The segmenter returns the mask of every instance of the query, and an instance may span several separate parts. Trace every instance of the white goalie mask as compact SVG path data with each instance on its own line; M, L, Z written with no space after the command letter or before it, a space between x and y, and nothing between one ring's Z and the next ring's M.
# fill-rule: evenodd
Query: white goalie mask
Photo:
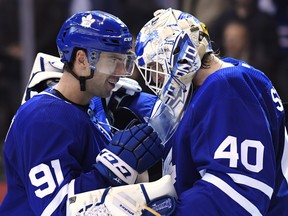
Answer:
M169 8L166 10L159 10L154 13L154 18L144 25L137 37L136 41L135 50L137 57L136 64L147 85L160 99L162 103L155 107L154 113L148 121L158 133L164 144L168 140L175 130L183 115L192 93L192 79L201 66L201 60L205 53L213 52L208 33L204 24L200 22L197 18L187 13Z

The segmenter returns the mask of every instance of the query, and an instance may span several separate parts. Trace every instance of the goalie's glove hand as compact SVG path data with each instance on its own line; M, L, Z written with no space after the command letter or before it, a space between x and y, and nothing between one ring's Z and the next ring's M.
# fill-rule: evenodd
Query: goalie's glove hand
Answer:
M170 216L174 213L176 205L176 199L173 197L168 195L164 195L166 196L160 197L155 199L150 202L143 208L141 216Z
M134 184L137 179L137 175L142 173L150 168L157 163L161 159L163 152L163 146L161 145L161 141L158 137L157 133L147 123L144 123L133 126L132 128L116 132L107 148L103 149L99 154L96 159L96 163L94 166L104 177L108 179L113 186L121 185L126 184Z
M75 194L69 197L67 201L67 215L71 216L90 215L103 215L132 216L172 216L175 209L177 196L173 183L173 177L166 175L156 181L115 187L109 187L105 189L101 189Z

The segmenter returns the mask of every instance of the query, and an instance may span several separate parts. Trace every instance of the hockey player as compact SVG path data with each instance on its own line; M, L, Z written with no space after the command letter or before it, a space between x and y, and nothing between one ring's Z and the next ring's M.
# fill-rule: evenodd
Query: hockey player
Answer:
M175 215L211 215L215 216L248 215L288 215L288 138L285 126L285 116L282 102L271 82L263 73L245 62L230 58L221 59L213 52L210 39L206 28L197 18L182 11L171 9L155 11L155 17L144 25L137 37L135 50L137 57L137 65L147 84L158 96L162 102L149 122L164 140L165 148L164 174L169 174L175 177L175 186L178 197L178 201Z
M87 111L91 99L95 96L102 98L108 97L120 77L131 75L134 65L135 55L130 51L132 44L132 37L126 25L115 16L101 11L89 11L75 14L64 23L58 34L57 43L61 59L64 64L63 73L57 85L31 98L20 107L12 122L4 144L4 157L8 191L0 207L0 215L66 215L66 208L67 198L83 192L106 188L110 186L118 186L135 183L138 175L151 167L161 158L162 150L159 139L151 127L146 124L140 124L122 131L119 131L113 136L106 125L106 118L101 106L97 106L100 115L93 115L100 119L98 127L91 121Z

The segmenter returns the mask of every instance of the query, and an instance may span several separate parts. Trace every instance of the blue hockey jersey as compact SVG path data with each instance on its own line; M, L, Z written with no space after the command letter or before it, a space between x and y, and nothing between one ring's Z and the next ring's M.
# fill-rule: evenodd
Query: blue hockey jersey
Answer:
M109 131L103 134L103 126L96 127L87 114L87 107L83 107L72 104L48 92L46 92L33 97L21 106L14 118L6 138L4 149L5 165L8 191L0 207L0 215L6 216L11 215L66 215L66 206L67 194L71 195L95 189L104 188L108 186L96 169L91 169L98 154L109 142ZM103 111L101 115L106 115Z
M215 216L248 215L267 215L272 216L288 215L288 139L285 127L284 109L280 99L272 84L264 74L243 62L228 58L223 60L233 64L234 66L221 69L209 76L205 81L202 86L195 90L186 111L176 131L165 147L167 155L164 164L164 174L170 174L175 176L175 187L179 197L175 215L211 215Z
M66 207L67 197L79 193L106 187L110 186L105 181L97 170L93 169L93 165L98 154L110 141L113 135L103 106L101 98L95 97L90 102L89 108L76 105L66 101L53 94L53 90L50 88L45 92L35 96L20 107L13 120L6 139L4 152L7 183L8 191L0 207L0 215L66 215ZM126 100L127 104L134 113L144 122L144 118L151 115L152 109L157 97L143 92L135 97Z

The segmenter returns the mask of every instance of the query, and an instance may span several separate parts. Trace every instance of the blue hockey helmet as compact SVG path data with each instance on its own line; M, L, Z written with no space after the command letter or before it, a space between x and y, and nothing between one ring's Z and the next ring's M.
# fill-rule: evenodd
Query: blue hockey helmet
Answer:
M89 63L96 63L98 59L98 53L103 52L113 52L117 53L128 54L132 46L132 36L127 27L120 19L108 13L100 11L88 11L84 12L79 12L68 18L61 28L58 34L56 42L60 56L62 62L70 62L72 53L75 48L84 48L87 52Z

